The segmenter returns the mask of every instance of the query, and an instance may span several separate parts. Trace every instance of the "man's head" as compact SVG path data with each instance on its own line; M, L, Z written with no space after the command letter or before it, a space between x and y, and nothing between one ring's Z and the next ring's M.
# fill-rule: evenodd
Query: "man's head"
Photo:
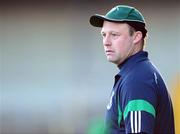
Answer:
M122 63L125 59L143 49L144 42L144 38L145 38L147 32L145 28L145 21L142 15L139 11L132 7L121 5L115 7L108 12L105 16L96 14L96 15L91 16L90 21L91 25L95 26L96 27L102 27L101 33L103 37L103 43L106 56L109 61L114 63L118 65Z

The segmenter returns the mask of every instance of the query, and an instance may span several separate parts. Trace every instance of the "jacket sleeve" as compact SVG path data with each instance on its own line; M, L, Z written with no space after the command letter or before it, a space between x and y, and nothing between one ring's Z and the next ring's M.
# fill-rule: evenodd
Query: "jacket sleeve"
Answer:
M126 133L153 133L154 127L155 125L156 113L157 99L156 86L153 79L140 79L140 80L131 78L133 79L131 79L127 80L122 86L121 95L120 97L121 107L123 114L123 118L124 120Z

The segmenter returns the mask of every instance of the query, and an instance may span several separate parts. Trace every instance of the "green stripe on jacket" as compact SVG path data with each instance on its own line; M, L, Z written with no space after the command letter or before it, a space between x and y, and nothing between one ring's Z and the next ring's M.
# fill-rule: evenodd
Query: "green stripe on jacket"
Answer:
M155 117L156 112L154 106L148 102L144 100L132 100L131 102L130 100L128 104L127 104L123 113L124 119L126 119L126 116L127 118L129 112L134 111L144 111L149 113Z

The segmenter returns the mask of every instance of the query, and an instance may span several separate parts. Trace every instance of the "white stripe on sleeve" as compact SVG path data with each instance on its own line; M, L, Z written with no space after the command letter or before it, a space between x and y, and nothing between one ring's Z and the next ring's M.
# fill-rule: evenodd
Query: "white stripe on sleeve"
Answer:
M138 132L141 132L141 111L138 111Z
M135 113L135 122L134 120L135 126L135 133L137 133L138 124L137 115L138 117L137 112L138 111L133 112Z
M133 112L131 110L130 114L130 118L131 122L130 121L131 127L131 132L134 133L134 129L133 120Z

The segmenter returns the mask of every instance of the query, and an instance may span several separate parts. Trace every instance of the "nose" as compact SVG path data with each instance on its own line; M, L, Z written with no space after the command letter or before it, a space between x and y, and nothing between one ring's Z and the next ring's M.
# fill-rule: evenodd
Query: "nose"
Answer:
M111 45L111 41L109 37L110 36L105 36L103 39L103 45L106 46L110 46Z

